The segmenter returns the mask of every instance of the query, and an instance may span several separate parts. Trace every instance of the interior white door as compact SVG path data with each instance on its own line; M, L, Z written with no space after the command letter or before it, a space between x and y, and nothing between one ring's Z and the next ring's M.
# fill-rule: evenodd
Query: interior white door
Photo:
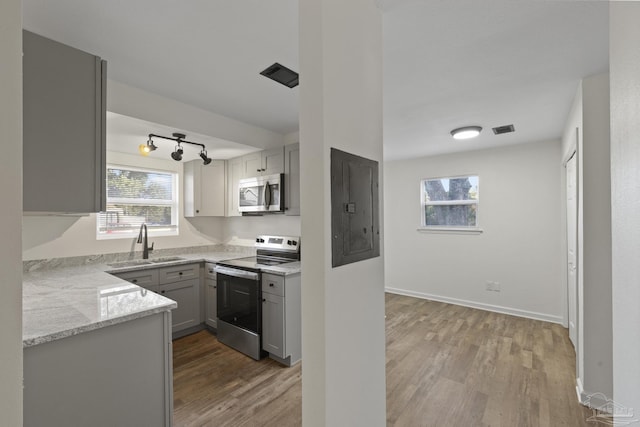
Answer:
M568 304L568 315L569 333L570 339L576 350L578 347L577 339L578 305L577 291L578 286L577 279L577 227L578 197L576 153L566 162L566 190L567 200L566 204L567 220L567 260Z

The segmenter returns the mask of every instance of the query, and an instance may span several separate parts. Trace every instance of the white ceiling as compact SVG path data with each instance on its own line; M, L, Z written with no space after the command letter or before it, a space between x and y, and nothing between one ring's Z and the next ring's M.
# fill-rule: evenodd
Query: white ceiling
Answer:
M558 138L580 78L608 69L608 5L606 1L483 0L377 0L384 11L384 153L387 160ZM258 74L275 61L298 71L297 0L194 0L187 2L171 0L23 0L24 28L108 59L110 79L283 134L298 130L298 88L288 89ZM124 135L144 130L143 135L159 131L110 115L108 133ZM451 140L449 130L464 125L479 125L485 128L480 137L468 143ZM184 130L195 143L211 137L209 154L220 144L221 149L241 149L211 135L196 135ZM494 136L489 128L514 123L516 133ZM108 138L109 143L127 138ZM167 135L176 130L165 129Z

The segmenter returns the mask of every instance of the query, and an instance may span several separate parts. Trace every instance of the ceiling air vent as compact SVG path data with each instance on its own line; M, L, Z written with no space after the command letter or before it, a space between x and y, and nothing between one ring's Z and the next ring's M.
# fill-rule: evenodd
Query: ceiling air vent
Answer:
M492 128L493 131L495 135L507 133L514 132L514 127L511 123L511 125L506 125Z
M292 88L298 85L298 73L278 63L274 63L274 64L265 69L260 74L271 79L288 87Z

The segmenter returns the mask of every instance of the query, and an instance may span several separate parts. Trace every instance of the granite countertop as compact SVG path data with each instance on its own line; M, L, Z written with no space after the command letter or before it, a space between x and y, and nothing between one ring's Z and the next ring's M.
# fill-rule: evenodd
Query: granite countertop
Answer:
M181 253L171 253L169 257L158 256L154 259L163 258L174 260L144 264L138 264L143 260L129 260L110 262L108 257L99 256L25 262L25 269L23 277L23 347L28 347L147 316L176 308L176 302L118 278L112 274L144 269L155 268L199 262L217 262L251 255L250 251L212 251ZM282 275L292 275L300 272L300 261L284 265L264 268L263 272Z

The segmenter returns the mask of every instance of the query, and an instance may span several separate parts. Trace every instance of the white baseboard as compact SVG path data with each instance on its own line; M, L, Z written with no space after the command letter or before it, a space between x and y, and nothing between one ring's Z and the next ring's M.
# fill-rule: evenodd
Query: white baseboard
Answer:
M563 317L512 308L453 298L395 288L386 287L384 291L391 293L419 298L469 307L478 309L521 317L563 325Z

